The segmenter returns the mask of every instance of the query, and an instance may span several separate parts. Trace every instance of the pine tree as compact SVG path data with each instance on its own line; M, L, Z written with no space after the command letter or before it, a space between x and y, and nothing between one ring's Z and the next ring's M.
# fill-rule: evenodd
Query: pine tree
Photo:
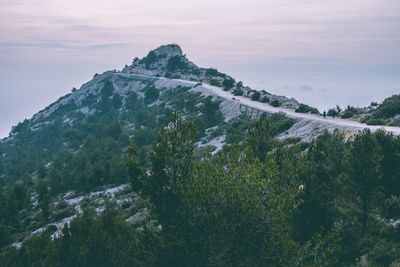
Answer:
M257 120L256 120L253 126L249 128L249 129L246 141L247 144L253 152L256 157L262 162L263 162L267 154L271 151L274 144L273 138L276 134L276 130L270 120L266 118L262 118Z
M151 199L155 206L160 217L161 221L168 222L171 216L177 208L179 200L178 196L177 185L185 179L191 169L196 135L196 128L193 121L185 121L179 116L177 112L173 112L171 120L160 130L157 140L153 145L153 150L150 154L151 166L151 173L149 181L149 191Z
M147 177L145 169L140 166L139 153L138 146L137 148L136 144L131 144L128 149L127 164L127 166L129 174L129 181L131 185L133 190L140 192L144 189L146 182Z
M305 187L303 199L304 202L299 206L300 211L298 225L303 241L311 238L313 234L317 233L322 229L328 231L333 225L335 217L335 211L334 202L338 194L338 178L343 169L344 147L344 136L336 130L332 135L326 131L310 144L309 149L306 155L306 163L301 171L301 175L305 183Z
M379 189L380 187L382 175L381 165L382 155L375 136L368 129L363 131L363 133L355 136L354 140L351 142L348 157L349 168L348 172L351 189L354 193L356 198L356 201L359 205L360 222L363 235L367 232L368 227L368 223L371 218L373 208L375 207L380 195Z
M37 187L37 189L39 205L42 211L42 216L44 220L47 220L50 214L50 206L52 199L48 185L46 182L40 181Z

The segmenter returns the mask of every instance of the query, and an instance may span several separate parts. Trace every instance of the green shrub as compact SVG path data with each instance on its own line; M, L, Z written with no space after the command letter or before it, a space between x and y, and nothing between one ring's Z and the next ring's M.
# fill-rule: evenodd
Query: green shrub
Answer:
M234 95L237 96L242 96L244 92L240 89L235 89L233 92Z
M386 124L384 120L382 119L371 118L369 119L365 122L369 125L384 125Z
M347 106L347 107L343 113L343 115L341 117L345 119L350 118L357 114L357 112L356 108L355 108L351 106Z
M252 94L251 100L256 101L258 101L259 100L261 95L259 91L254 91L253 96Z
M388 118L393 117L398 114L400 114L400 94L398 95L394 95L390 97L385 99L382 104L381 103L373 114L373 117L378 118Z
M396 118L398 119L395 119L389 123L389 126L400 126L400 118Z
M75 210L72 206L68 205L65 201L61 201L60 204L59 202L55 208L55 210L52 214L52 217L57 221L71 216L75 214Z
M159 96L159 90L152 85L146 88L144 101L146 104L150 104L157 100Z
M148 69L149 69L150 65L154 63L155 62L157 58L156 54L152 51L151 50L148 54L140 63L144 63L145 64L145 68Z
M214 79L211 79L210 84L210 85L214 86L221 87L221 85L219 81Z
M336 109L329 109L327 113L327 116L331 116L334 117L338 115L338 113Z
M225 89L229 89L233 87L235 82L233 79L225 79L222 84L223 85Z
M273 107L277 107L281 106L281 102L278 100L276 99L272 101L271 104Z
M208 76L220 77L224 77L225 75L221 73L216 69L212 68L208 68L206 71L205 75Z
M317 109L304 104L300 104L300 105L296 110L295 108L295 112L300 113L306 113L319 114L319 111Z
M182 70L187 69L187 63L182 60L183 57L178 55L175 56L170 58L168 61L166 68L168 72L173 72L177 70Z

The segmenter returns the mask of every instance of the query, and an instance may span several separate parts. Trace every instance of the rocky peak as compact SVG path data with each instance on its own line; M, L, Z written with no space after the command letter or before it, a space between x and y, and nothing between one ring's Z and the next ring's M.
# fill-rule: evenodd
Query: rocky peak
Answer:
M135 58L131 66L126 66L121 72L140 74L154 76L165 76L170 77L179 75L179 77L185 77L185 78L198 80L199 72L198 70L196 74L192 72L199 69L195 64L189 61L183 53L179 45L175 44L166 44L168 45L163 45L149 52L146 57L140 58L142 59Z
M177 79L183 79L187 80L211 83L214 85L218 85L222 86L224 80L229 80L233 81L232 88L235 87L234 79L225 74L219 72L215 69L210 68L210 69L201 68L189 60L183 52L179 45L175 44L167 44L150 51L146 56L140 59L136 57L133 61L132 65L126 66L122 69L122 73L163 77Z
M156 56L161 57L165 57L168 59L175 56L183 56L182 50L181 49L179 45L175 44L170 44L166 45L163 45L154 50L152 50L149 54L153 52Z

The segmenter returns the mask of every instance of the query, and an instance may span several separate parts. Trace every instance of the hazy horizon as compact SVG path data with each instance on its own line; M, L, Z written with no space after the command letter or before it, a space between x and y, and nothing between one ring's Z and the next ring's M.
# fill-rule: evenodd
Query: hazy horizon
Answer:
M125 64L130 64L133 58L144 56L151 50L163 44L178 43L191 61L202 67L215 67L254 88L288 96L323 110L338 104L343 107L347 105L364 106L373 101L380 101L400 91L400 1L388 0L322 1L318 0L220 1L154 1L83 1L74 0L67 2L44 0L21 1L17 0L0 0L0 81L0 138L8 135L11 126L31 116L71 90L90 80L94 74L113 69L122 69Z

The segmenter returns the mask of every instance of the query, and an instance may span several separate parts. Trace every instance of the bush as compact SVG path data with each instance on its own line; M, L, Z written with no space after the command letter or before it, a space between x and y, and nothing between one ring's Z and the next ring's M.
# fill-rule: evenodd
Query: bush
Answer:
M221 73L216 69L212 68L208 68L210 69L207 69L205 75L208 76L220 77L224 77L225 75Z
M296 110L295 108L295 112L300 113L306 113L319 114L319 111L317 109L304 104L300 104L300 105Z
M121 107L122 103L122 98L120 94L116 93L115 94L112 99L112 103L114 108L119 109Z
M107 98L112 95L112 93L115 89L111 81L107 80L106 80L104 84L101 92L102 96L103 99Z
M235 82L233 79L225 79L222 84L223 85L225 89L229 89L233 87Z
M75 214L75 210L72 206L68 205L65 201L61 201L55 208L55 210L52 215L53 218L58 221L59 220L69 217Z
M327 115L327 116L331 116L334 117L338 115L338 113L336 109L329 109Z
M178 55L175 56L170 58L168 61L166 68L168 72L173 72L177 70L187 69L187 63L182 60L183 57Z
M150 65L154 63L155 62L157 58L156 54L152 51L150 51L146 57L145 57L141 63L144 63L145 64L145 68L148 69L149 69Z
M150 104L157 100L159 96L159 90L152 85L152 86L147 87L146 91L145 92L145 96L144 101L146 104Z
M351 106L347 106L347 107L344 112L342 116L341 117L345 119L348 118L350 118L357 114L357 112L356 108L355 108Z
M235 89L233 92L234 95L237 96L242 96L243 95L243 91L240 89Z
M286 131L291 128L294 124L296 122L292 119L287 117L286 116L284 113L280 112L281 113L276 113L271 115L269 119L276 129L278 134Z
M210 85L214 86L221 87L221 85L219 81L214 79L213 78L210 82Z
M260 100L260 102L265 103L269 103L270 101L270 99L266 96L262 97Z
M364 118L361 121L370 125L385 125L389 124L392 126L397 126L400 124L399 119L395 119L396 115L400 114L400 95L394 95L385 99L382 104L379 105L376 109L372 111L371 115ZM371 103L371 106L376 106L376 103Z
M395 119L389 123L389 126L398 126L396 127L400 126L400 118L397 118Z
M245 139L245 134L249 126L250 126L251 120L248 116L244 115L242 115L237 118L232 123L227 125L226 128L226 142L229 144L238 143Z
M251 100L256 101L258 101L259 100L261 95L259 91L254 91L253 96L252 94Z
M386 124L384 120L382 119L370 118L372 119L369 119L365 122L369 125L384 125Z
M374 118L389 118L393 117L398 114L400 114L400 94L398 95L394 95L390 97L385 99L382 104L380 104L376 110L373 115Z
M281 106L281 102L278 100L276 99L271 102L271 106L276 107L277 107Z

